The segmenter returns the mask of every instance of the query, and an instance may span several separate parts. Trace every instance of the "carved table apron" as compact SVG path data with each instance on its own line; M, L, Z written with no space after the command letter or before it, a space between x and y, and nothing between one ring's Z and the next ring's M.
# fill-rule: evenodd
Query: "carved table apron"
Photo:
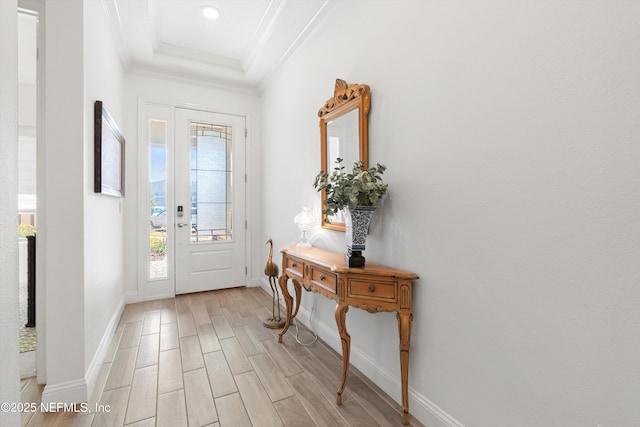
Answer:
M298 312L301 298L301 288L318 293L337 301L335 317L342 344L343 364L341 382L337 390L336 403L341 405L348 372L351 340L346 328L346 315L350 305L374 313L385 311L396 311L398 320L400 352L402 400L403 412L402 419L404 424L408 424L409 419L408 406L408 371L412 313L412 291L413 281L419 277L413 273L368 262L364 268L350 268L345 265L344 255L316 248L301 248L294 245L282 250L282 274L279 281L286 307L286 322L277 342L282 343L282 338ZM291 278L295 291L295 307L287 285Z

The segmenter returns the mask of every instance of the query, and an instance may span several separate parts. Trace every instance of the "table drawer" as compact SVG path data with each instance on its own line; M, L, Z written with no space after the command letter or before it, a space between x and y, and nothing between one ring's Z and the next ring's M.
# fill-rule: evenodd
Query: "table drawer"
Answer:
M297 272L300 277L303 277L303 261L293 258L287 257L285 262L286 262L285 270L286 269L293 270Z
M336 286L337 280L335 275L329 272L320 269L312 268L311 275L311 282L315 285L330 291L335 294L336 292Z
M397 288L395 283L374 282L354 279L349 281L349 288L348 290L349 296L371 298L389 301L389 302L393 302L397 301Z

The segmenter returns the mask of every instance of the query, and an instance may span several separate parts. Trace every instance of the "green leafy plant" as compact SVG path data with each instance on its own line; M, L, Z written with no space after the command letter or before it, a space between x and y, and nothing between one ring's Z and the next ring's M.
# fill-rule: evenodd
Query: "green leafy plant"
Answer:
M386 170L386 166L380 164L365 170L363 161L355 162L351 173L346 173L342 164L343 159L338 158L334 169L331 174L322 171L316 176L313 186L318 191L325 191L323 214L325 214L324 222L331 223L330 217L346 207L353 209L359 206L375 206L380 199L386 194L388 185L383 182L382 176Z
M18 227L18 232L20 237L23 237L32 236L36 234L36 230L35 226L29 224L21 223Z
M162 255L166 254L166 238L164 238L156 236L151 236L150 239L150 249L153 254L158 255Z

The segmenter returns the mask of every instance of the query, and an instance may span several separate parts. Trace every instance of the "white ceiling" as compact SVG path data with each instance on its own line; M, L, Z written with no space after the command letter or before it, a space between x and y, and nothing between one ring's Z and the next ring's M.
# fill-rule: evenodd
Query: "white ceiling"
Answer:
M122 62L126 71L159 73L204 82L251 88L257 88L302 42L321 21L335 0L102 0L110 18ZM214 21L203 17L202 7L206 5L212 5L220 11L220 17Z

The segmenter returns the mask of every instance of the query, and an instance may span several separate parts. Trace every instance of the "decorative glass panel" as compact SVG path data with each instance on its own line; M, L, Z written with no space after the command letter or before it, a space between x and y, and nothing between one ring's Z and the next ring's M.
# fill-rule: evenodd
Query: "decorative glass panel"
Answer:
M150 119L148 124L149 146L149 210L150 236L149 279L164 279L168 278L166 249L167 237L167 212L166 208L167 184L167 121Z
M233 190L232 179L232 126L215 125L205 123L191 122L191 195L192 199L191 212L192 233L191 242L214 241L226 241L232 239L232 194Z

